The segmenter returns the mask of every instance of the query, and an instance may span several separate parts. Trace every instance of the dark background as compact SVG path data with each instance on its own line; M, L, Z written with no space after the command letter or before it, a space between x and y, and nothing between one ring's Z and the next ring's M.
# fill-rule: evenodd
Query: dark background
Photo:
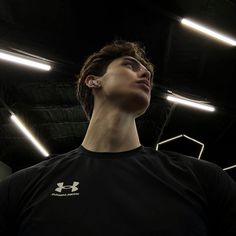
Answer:
M236 58L236 47L229 46L207 37L181 25L179 21L182 17L188 17L211 27L236 39L236 0L191 0L157 1L152 0L140 1L100 1L42 0L0 0L0 49L8 50L41 57L50 62L54 68L49 72L43 72L0 61L0 97L3 102L0 105L0 160L12 168L13 172L44 160L44 158L19 131L9 119L9 109L19 116L52 155L66 152L79 146L83 139L88 125L86 118L75 95L75 76L87 56L114 39L123 39L140 42L146 46L148 56L155 65L156 73L154 80L155 85L152 94L151 104L146 113L136 120L141 143L146 146L156 147L158 142L183 134L205 144L201 158L215 163L224 168L236 165L236 160L234 152L236 124L235 84L236 72L235 66ZM179 105L174 106L165 99L168 90L186 97L204 102L216 106L216 111L212 113L193 109ZM182 137L170 143L160 145L159 149L167 149L198 157L201 146L186 138ZM235 179L235 168L226 171Z

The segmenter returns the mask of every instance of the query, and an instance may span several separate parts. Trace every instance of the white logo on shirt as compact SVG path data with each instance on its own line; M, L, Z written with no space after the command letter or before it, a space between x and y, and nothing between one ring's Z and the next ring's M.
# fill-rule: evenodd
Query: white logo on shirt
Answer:
M78 189L79 188L75 187L79 185L79 182L73 182L73 185L65 185L64 187L64 182L60 182L62 183L57 183L58 186L59 187L54 190L61 193L63 189L71 189L71 192L74 192L78 190Z
M75 191L78 191L78 187L77 187L79 184L79 182L74 181L72 185L64 185L64 182L61 182L57 183L57 188L54 190L59 193L53 193L50 195L55 196L70 196L79 195L79 193ZM71 193L60 193L63 191L68 190L69 188Z

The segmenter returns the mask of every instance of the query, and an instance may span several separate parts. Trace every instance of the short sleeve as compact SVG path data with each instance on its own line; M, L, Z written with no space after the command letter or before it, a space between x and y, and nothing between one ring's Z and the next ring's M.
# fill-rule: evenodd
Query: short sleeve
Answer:
M236 183L229 174L225 171L219 166L213 163L205 162L206 165L202 166L200 173L201 177L201 181L206 193L208 199L209 209L209 216L212 228L215 233L213 235L236 236Z
M218 192L217 190L219 197L219 206L221 210L222 213L220 219L220 229L225 236L236 236L236 182L229 176L227 172L226 172L220 168L218 168L218 181L217 179L218 185Z

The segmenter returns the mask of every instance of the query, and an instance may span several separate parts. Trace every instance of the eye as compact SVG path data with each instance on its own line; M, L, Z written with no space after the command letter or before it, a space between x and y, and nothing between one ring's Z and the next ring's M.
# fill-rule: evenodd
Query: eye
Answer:
M124 63L125 66L135 71L139 70L139 64L135 62L128 61Z
M125 62L124 65L128 67L133 68L133 63L131 62Z

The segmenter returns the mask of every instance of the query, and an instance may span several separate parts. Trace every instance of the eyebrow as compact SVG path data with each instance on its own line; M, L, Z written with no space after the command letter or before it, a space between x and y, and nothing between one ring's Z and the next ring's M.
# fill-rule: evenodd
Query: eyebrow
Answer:
M124 59L122 60L128 60L138 64L139 65L140 65L144 66L147 70L148 71L150 72L150 80L153 86L153 81L152 72L144 65L139 61L136 59L132 57L127 56L122 58Z
M144 65L139 61L136 59L132 57L127 56L122 58L125 60L128 60L138 64L139 65L143 66L147 69L146 70L150 72L151 76L152 79L152 72Z
M146 70L150 72L152 76L152 74L151 71L144 65L139 61L136 59L132 57L127 56L122 58L125 60L128 60L133 62L139 65L140 66L142 66L146 68Z
M123 57L124 60L128 60L136 63L140 65L145 66L143 64L136 59L132 57ZM145 67L146 69L146 66Z

